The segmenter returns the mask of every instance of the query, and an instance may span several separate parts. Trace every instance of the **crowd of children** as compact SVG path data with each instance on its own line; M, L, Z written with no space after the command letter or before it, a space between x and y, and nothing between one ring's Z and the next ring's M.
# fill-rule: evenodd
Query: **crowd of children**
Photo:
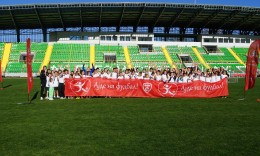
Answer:
M90 77L97 78L97 77L109 79L138 79L149 80L162 81L166 83L186 83L194 81L215 82L219 81L222 79L229 77L227 71L223 67L209 69L205 71L201 71L197 66L179 69L165 68L166 69L155 68L143 69L141 70L138 68L127 69L123 70L116 67L111 71L107 68L102 69L96 68L92 65L92 68L85 68L85 64L80 68L76 68L72 71L65 69L57 69L49 70L45 65L40 74L41 84L41 100L46 99L53 100L54 98L65 99L64 89L65 89L64 83L67 78L88 78Z

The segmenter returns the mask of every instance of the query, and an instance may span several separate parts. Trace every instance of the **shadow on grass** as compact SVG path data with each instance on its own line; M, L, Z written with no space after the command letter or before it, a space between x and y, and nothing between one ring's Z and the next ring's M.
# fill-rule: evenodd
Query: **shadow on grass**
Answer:
M37 98L39 91L37 91L33 96L31 100L29 101L31 102Z
M30 100L31 101L25 102L19 102L16 104L32 104L32 101L36 99L38 95L39 91L37 91Z
M5 88L3 89L13 86L11 85L7 85L2 87Z

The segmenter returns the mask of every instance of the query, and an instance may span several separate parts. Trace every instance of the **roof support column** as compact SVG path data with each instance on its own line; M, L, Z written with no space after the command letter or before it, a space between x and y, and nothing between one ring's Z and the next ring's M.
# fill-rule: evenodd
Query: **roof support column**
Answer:
M183 41L184 40L184 36L186 29L187 28L180 28L180 41Z
M137 31L137 26L133 26L133 32L136 33Z
M21 40L20 37L20 29L16 29L17 40L18 44Z
M169 27L164 27L164 41L168 41L167 40L169 37L168 36L170 29Z
M209 34L216 34L218 30L219 29L209 29Z
M153 27L149 26L148 29L148 33L153 33Z
M198 28L194 28L193 31L193 32L196 36L195 38L194 36L194 41L197 42L200 40L199 34L200 36L201 32L202 29Z
M43 42L47 42L47 29L45 28L42 29L43 38Z
M117 26L116 28L116 32L120 32L120 26Z

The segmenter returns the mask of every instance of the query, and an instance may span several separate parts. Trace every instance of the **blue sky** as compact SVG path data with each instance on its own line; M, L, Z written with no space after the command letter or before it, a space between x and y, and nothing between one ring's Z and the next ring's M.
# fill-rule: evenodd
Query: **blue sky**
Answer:
M56 3L74 3L81 2L79 3L86 2L152 2L179 3L194 3L196 2L198 4L208 4L227 5L243 6L260 7L260 0L159 0L116 0L111 1L107 0L24 0L26 1L20 0L0 0L0 5L6 5L25 4L37 4Z

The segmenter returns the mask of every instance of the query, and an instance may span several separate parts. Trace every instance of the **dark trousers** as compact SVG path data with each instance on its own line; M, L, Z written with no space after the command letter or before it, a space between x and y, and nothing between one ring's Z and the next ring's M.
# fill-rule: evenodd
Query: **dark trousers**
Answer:
M58 88L59 93L60 97L65 97L64 91L65 87L64 88L64 83L59 83Z
M46 85L41 84L41 97L43 97L44 99L45 95L45 87Z

